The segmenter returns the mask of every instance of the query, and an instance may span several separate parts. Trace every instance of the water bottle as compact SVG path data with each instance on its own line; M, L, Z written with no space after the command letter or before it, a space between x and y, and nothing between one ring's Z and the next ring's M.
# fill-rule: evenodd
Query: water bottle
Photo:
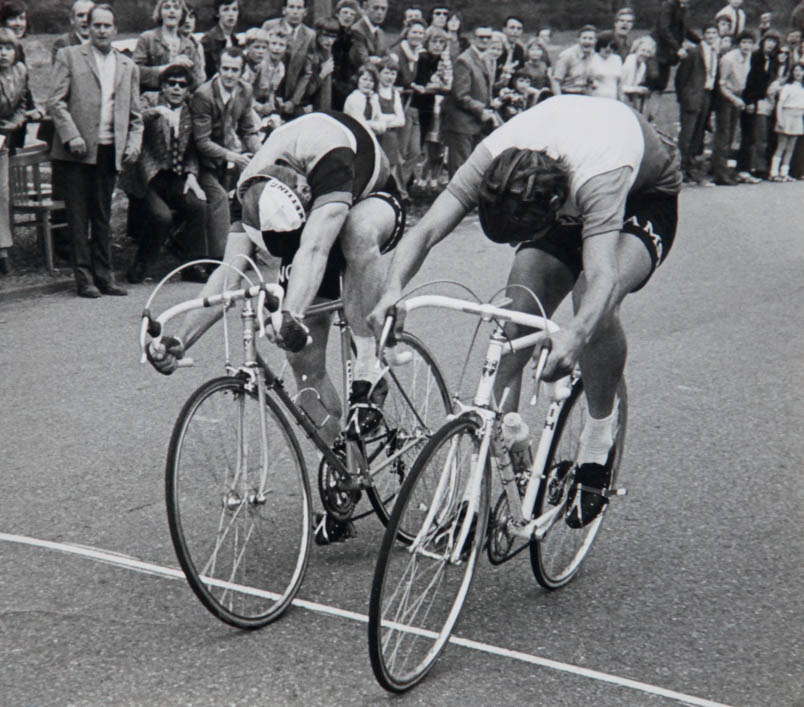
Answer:
M509 412L503 418L502 433L505 446L507 447L513 470L515 476L528 475L533 461L531 447L529 427L518 412Z

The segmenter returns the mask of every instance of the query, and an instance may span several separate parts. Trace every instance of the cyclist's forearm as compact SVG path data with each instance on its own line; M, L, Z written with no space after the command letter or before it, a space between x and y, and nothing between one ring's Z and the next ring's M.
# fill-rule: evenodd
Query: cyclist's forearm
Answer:
M323 249L316 247L309 248L301 247L294 256L293 260L290 280L288 284L287 293L282 308L298 316L303 316L313 302L324 277L328 254ZM292 276L301 272L301 276Z
M589 343L595 336L602 325L610 320L623 298L623 294L615 275L603 272L586 275L586 287L581 303L567 328L569 333L583 346Z

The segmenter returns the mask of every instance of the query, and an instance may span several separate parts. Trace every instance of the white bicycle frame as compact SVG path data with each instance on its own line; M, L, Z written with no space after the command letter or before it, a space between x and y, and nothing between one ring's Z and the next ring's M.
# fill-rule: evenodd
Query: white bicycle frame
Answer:
M471 405L458 404L461 408L454 417L469 413L480 419L482 436L479 452L473 466L463 500L468 501L467 512L449 558L452 564L459 564L464 543L471 527L471 521L478 509L481 484L498 418L502 415L502 406L505 396L498 402L494 400L493 390L502 357L531 347L542 338L544 332L553 333L559 329L558 325L544 317L503 308L492 304L480 303L437 295L423 295L411 298L397 305L397 309L407 312L430 307L463 312L479 316L484 321L497 320L498 326L490 338L479 382ZM556 422L564 404L564 399L551 400L530 470L524 497L521 498L509 464L505 466L503 482L511 516L508 529L511 534L527 540L541 540L563 513L565 504L559 504L538 518L531 519L544 469L556 429ZM418 535L409 548L410 553L419 551L438 511L443 507L444 494L455 488L454 466L454 446L449 452L444 470L441 475L429 509ZM533 333L510 340L502 333L502 322L511 322L539 330ZM535 375L538 384L548 353L547 349L542 349ZM387 338L393 320L389 317L386 321L382 342Z

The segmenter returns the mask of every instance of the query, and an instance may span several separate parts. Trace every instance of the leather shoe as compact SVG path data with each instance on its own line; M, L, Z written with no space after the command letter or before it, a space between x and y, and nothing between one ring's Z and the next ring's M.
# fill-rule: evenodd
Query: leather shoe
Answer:
M730 177L721 177L714 180L715 184L722 186L733 186L738 184L737 180Z
M184 281L199 283L206 283L208 278L208 274L205 268L201 265L193 265L186 268L181 271L181 279Z
M134 284L138 284L143 282L147 275L147 267L144 262L135 260L126 272L126 278L129 283Z
M81 297L95 299L101 297L101 293L99 289L93 285L84 285L78 287L77 292L78 296Z
M113 296L127 296L128 292L124 289L114 284L104 283L102 284L98 284L98 290L103 294Z

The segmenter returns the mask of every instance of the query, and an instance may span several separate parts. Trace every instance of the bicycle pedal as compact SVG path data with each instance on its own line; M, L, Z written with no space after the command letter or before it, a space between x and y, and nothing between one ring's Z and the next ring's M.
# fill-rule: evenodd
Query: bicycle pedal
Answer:
M317 513L315 523L314 540L317 545L322 546L337 542L343 542L357 536L357 532L353 522L349 521L342 522L337 520L326 513Z
M627 489L623 487L624 488L610 489L606 489L602 490L601 495L606 498L625 497L628 493Z

